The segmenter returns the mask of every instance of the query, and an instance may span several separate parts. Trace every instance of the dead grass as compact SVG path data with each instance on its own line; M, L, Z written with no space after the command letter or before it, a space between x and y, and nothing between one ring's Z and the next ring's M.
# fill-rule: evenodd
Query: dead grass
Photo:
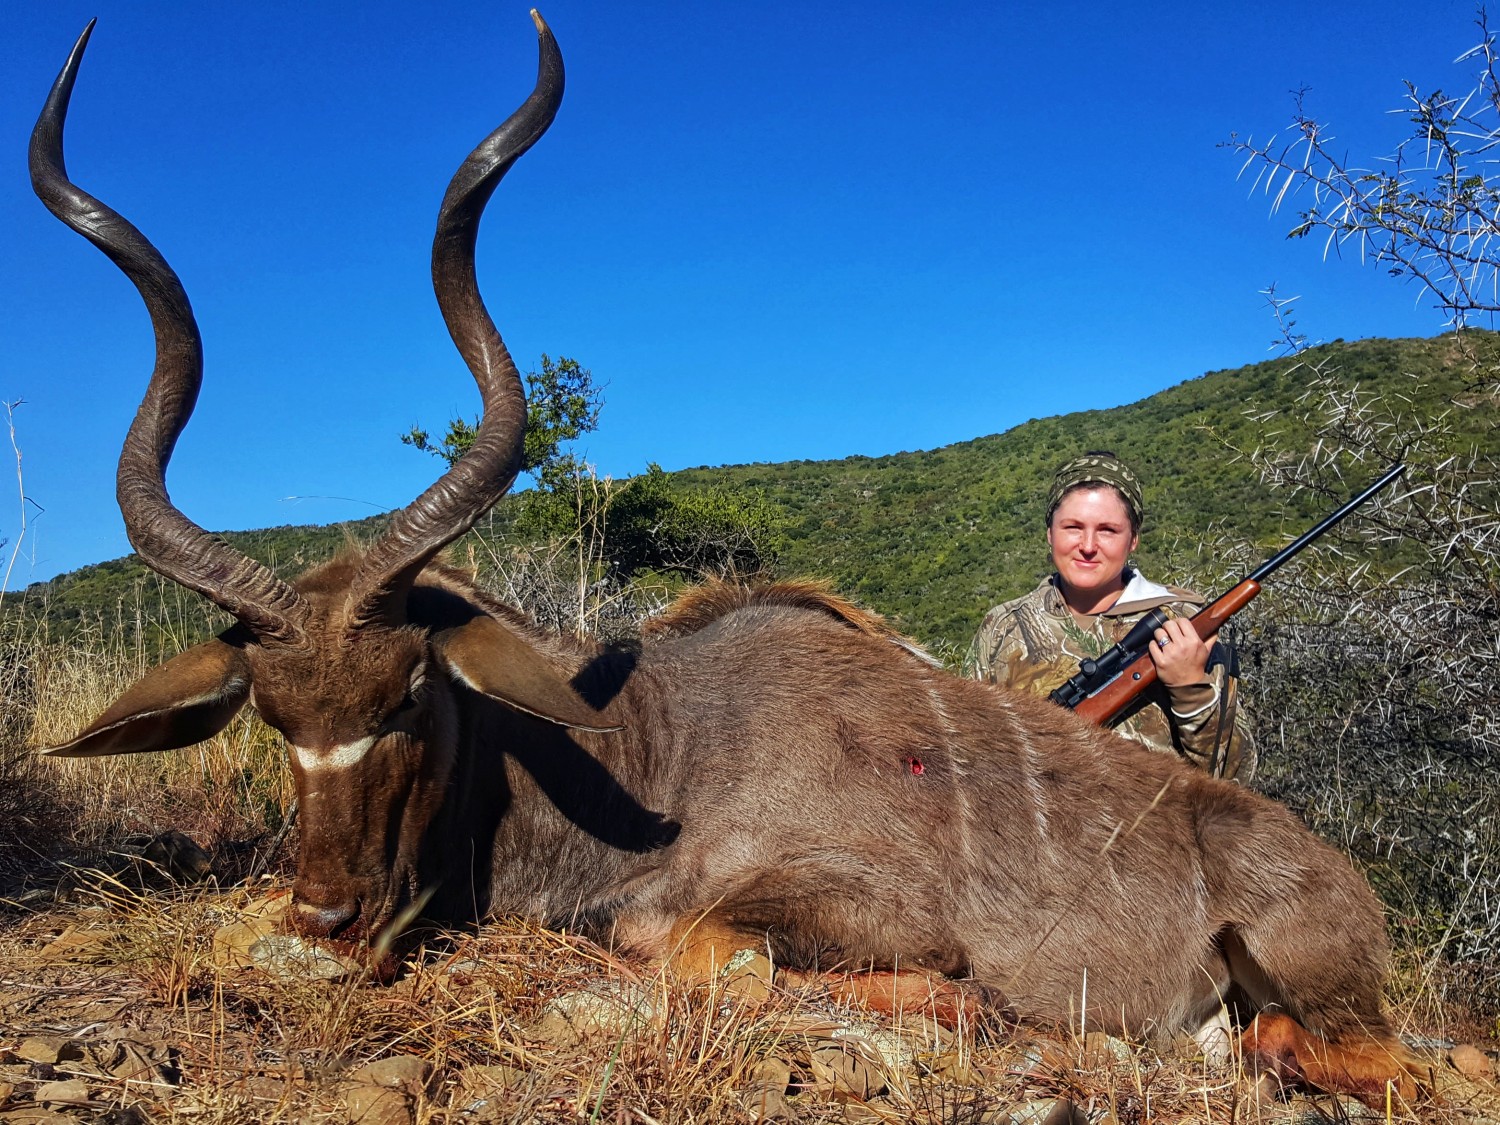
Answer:
M1276 1098L1232 1069L1217 1071L1192 1056L1164 1055L1094 1034L1083 1041L1031 1031L949 1033L917 1018L896 1023L839 1007L817 989L750 999L722 986L686 987L638 965L622 964L588 942L519 924L494 924L475 934L449 934L394 985L380 988L359 979L315 981L223 965L214 956L213 932L239 916L265 888L227 892L99 893L45 912L10 916L0 935L0 1110L33 1107L45 1082L74 1078L86 1083L87 1106L57 1107L65 1114L136 1113L153 1122L340 1122L384 1088L396 1108L385 1122L743 1122L756 1099L801 1121L1021 1122L1191 1122L1309 1122L1369 1114L1355 1103L1329 1098ZM1492 1087L1462 1082L1438 1060L1443 1105L1391 1106L1390 1121L1455 1122L1500 1120L1500 1101ZM364 1067L382 1059L408 1062L420 1076L405 1087L366 1080ZM72 1045L59 1060L37 1062L38 1042ZM123 1054L152 1067L111 1071L106 1060Z
M270 840L283 824L294 797L293 780L278 737L247 710L219 736L183 752L93 759L40 759L34 748L68 740L106 709L113 699L157 662L160 654L122 640L152 634L174 644L180 632L134 621L111 631L100 625L73 643L53 643L40 625L33 628L15 614L0 623L0 898L15 898L55 882L60 865L110 868L109 855L171 828L187 833L213 852L221 880L232 881L250 868L256 845Z

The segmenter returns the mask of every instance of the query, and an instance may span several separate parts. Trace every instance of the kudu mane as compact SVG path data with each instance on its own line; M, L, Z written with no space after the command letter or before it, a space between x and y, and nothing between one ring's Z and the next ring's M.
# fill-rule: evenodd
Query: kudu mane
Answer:
M788 580L765 585L752 585L711 578L678 596L666 610L646 621L641 629L643 637L656 640L693 633L736 610L755 605L802 609L823 613L865 634L881 637L898 636L881 616L861 608L835 593L826 581L810 579Z

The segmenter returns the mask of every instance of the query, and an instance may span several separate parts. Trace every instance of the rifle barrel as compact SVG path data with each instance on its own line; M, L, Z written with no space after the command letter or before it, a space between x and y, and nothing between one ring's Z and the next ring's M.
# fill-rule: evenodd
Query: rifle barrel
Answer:
M1398 461L1374 483L1331 515L1309 530L1246 576L1247 580L1259 582L1277 570L1312 542L1321 536L1402 474L1406 467L1404 463Z

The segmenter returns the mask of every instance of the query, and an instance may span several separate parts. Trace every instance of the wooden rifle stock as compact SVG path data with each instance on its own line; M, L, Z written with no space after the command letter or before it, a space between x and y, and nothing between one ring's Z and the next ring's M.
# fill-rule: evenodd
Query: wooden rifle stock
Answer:
M1121 674L1094 695L1088 697L1073 708L1076 714L1098 725L1109 723L1157 679L1157 669L1148 651L1126 667ZM1260 582L1247 578L1193 616L1190 622L1200 637L1207 641L1211 639L1229 618L1240 610L1261 591Z

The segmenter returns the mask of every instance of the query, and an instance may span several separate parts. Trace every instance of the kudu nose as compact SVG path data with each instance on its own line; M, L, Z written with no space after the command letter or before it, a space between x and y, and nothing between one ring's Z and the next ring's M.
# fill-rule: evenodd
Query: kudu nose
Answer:
M299 932L309 937L322 938L332 938L348 927L357 916L358 908L356 903L327 905L305 902L297 902L294 911L294 925Z

